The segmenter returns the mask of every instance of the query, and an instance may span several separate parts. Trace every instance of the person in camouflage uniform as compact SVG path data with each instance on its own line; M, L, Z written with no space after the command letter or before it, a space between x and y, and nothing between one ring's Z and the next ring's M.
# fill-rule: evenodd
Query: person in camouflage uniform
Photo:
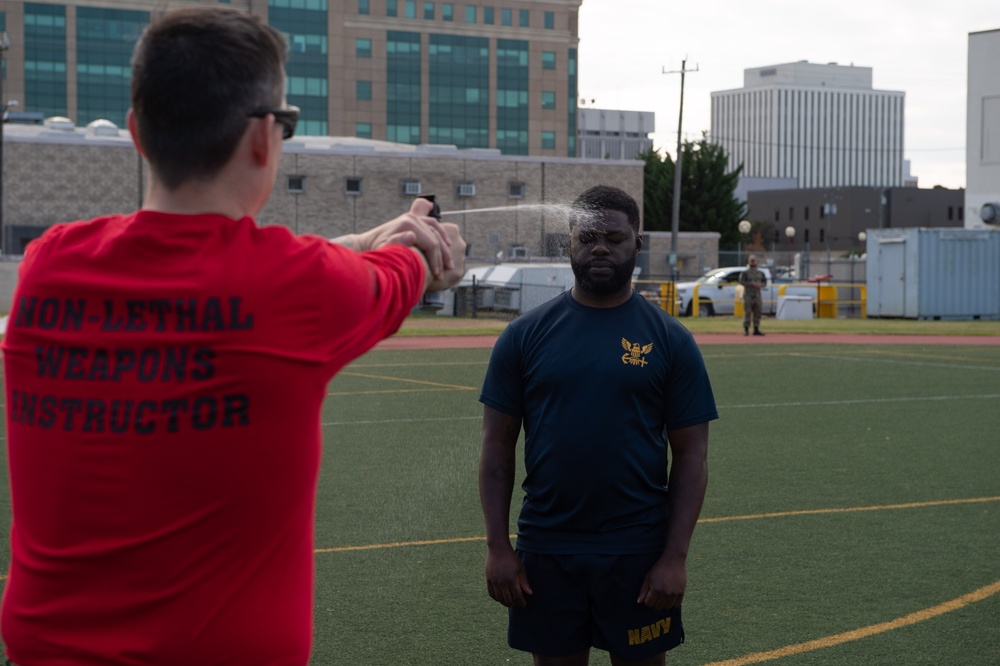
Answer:
M764 336L759 328L762 310L762 303L761 288L767 284L767 276L757 268L757 257L751 254L748 258L748 268L740 274L739 281L743 288L744 319L743 321L744 335L749 335L750 322L752 318L755 336Z

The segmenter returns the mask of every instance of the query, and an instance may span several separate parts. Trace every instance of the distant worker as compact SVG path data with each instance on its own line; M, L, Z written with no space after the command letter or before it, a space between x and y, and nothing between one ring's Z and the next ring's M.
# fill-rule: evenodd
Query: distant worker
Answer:
M759 330L762 313L762 299L761 290L767 283L767 277L757 266L757 256L752 254L748 256L748 268L740 274L739 283L744 289L743 294L744 314L743 327L745 336L749 334L750 323L752 318L754 333L755 337L766 335Z

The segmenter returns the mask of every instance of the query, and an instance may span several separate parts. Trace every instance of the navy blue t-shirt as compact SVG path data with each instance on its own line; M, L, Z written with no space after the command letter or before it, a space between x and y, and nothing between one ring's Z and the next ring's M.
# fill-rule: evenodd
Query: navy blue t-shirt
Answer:
M718 418L711 386L700 351L689 332L675 320L634 292L628 302L613 308L592 308L580 304L567 292L517 318L503 331L493 350L479 401L503 413L521 416L525 433L523 501L518 522L518 549L541 553L591 553L614 554L656 552L664 548L668 518L667 489L668 466L666 431L688 427Z

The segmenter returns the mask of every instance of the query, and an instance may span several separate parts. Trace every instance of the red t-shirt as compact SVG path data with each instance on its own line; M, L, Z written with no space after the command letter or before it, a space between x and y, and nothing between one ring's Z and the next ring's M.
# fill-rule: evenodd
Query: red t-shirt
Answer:
M54 227L30 245L23 262L3 345L12 503L11 560L0 624L10 660L30 665L141 664L307 664L311 649L314 504L320 457L320 408L330 380L339 369L397 330L422 293L425 268L416 253L399 245L359 254L318 237L294 236L284 227L258 228L250 217L236 221L219 215L184 216L143 211Z

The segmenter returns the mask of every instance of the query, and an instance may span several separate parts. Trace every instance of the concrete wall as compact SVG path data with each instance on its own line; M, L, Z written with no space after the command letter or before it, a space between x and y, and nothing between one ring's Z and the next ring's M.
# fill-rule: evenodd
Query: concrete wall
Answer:
M470 264L478 260L494 263L498 253L507 258L514 248L523 248L529 258L561 255L560 243L568 238L566 207L582 191L598 183L621 187L641 203L643 196L643 162L502 156L496 151L465 151L443 146L412 147L373 141L306 136L286 143L272 195L257 219L261 225L285 225L296 233L332 237L364 231L406 211L414 197L403 193L404 180L418 180L423 194L434 194L447 220L459 224L470 245ZM4 147L3 243L5 255L21 255L26 244L53 224L131 211L140 206L147 169L137 155L126 132L100 136L90 129L59 130L46 127L3 125ZM7 311L13 286L0 278L0 310ZM458 183L475 184L475 196L458 196ZM347 179L361 179L361 194L347 193ZM304 185L301 192L288 191L292 177ZM520 184L520 196L512 197L510 185ZM497 208L489 212L455 213Z

